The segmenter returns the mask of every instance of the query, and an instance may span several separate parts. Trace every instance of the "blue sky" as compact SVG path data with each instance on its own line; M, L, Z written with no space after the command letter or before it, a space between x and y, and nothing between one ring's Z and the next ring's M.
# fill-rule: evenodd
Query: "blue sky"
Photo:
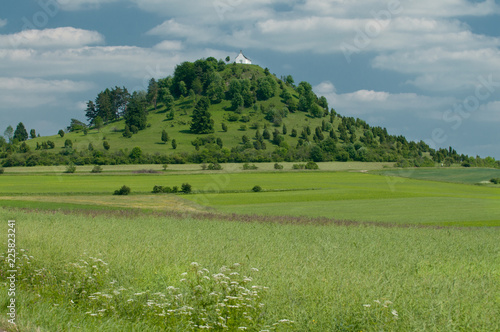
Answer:
M21 121L43 135L51 135L68 125L71 118L84 119L85 103L107 87L125 86L130 90L145 89L151 77L160 78L170 75L177 64L211 56L218 58L235 57L240 49L257 64L268 68L278 76L291 74L297 83L303 80L312 83L317 94L327 97L331 106L342 115L360 117L373 125L386 127L391 134L403 135L412 140L424 140L433 147L454 147L461 154L500 157L500 1L434 0L409 1L399 0L286 0L181 0L5 0L0 3L0 135L9 124L14 127Z

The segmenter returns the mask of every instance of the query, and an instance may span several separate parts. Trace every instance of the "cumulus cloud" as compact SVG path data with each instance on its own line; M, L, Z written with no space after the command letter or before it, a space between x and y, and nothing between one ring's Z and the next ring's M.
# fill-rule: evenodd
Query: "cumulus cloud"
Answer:
M26 30L18 33L7 35L0 35L0 48L7 49L16 49L27 48L31 49L48 48L54 49L61 48L73 48L104 43L104 38L99 32L79 29L71 27L61 27L61 28L38 30Z
M6 19L0 19L0 28L1 28L7 25L8 20Z

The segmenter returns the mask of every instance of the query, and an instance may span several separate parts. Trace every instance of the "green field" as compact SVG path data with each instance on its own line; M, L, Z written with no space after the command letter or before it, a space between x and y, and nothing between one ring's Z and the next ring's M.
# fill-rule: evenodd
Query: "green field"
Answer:
M88 331L160 331L158 317L142 317L140 313L119 310L120 300L126 304L129 297L139 301L133 294L166 292L167 286L182 287L181 272L190 271L190 262L197 262L215 275L220 267L240 263L245 268L254 267L260 271L253 274L253 284L270 287L263 298L262 327L286 318L295 322L291 326L283 327L281 331L494 331L500 329L499 266L498 229L490 228L467 229L393 228L341 226L287 225L268 223L246 223L225 221L152 217L148 215L37 213L2 210L0 214L3 220L12 219L17 220L18 248L28 249L31 265L24 268L26 275L42 267L45 275L35 286L20 280L18 321L20 330L61 331L71 330ZM112 302L91 300L76 302L74 292L64 294L69 276L63 272L72 267L68 264L90 256L105 260L109 272L97 292L112 294L112 289L122 289ZM3 287L0 292L0 300L6 304L8 291ZM96 312L106 307L111 311L95 318L90 315ZM6 307L2 305L2 317L4 321ZM5 239L6 227L1 228Z
M494 331L500 330L500 203L500 186L474 185L495 172L487 169L387 170L388 164L364 163L319 163L321 171L291 171L291 164L284 163L284 171L274 171L271 164L259 164L257 171L243 171L240 164L226 164L223 171L202 171L199 165L170 165L165 172L159 165L105 166L103 174L90 174L90 168L79 167L76 174L63 174L64 167L9 168L0 178L0 218L5 221L0 230L3 248L7 248L7 220L16 220L16 245L19 255L16 298L18 331L199 331L203 324L215 326L222 315L229 332L245 326L248 330L309 331ZM6 264L0 266L1 327L10 329L6 314L7 301ZM228 294L216 287L216 275L226 265L238 283ZM151 194L154 185L179 186L190 182L193 194ZM112 192L123 185L131 186L131 196L113 196ZM248 293L254 293L258 302L248 302ZM133 173L145 169L154 169L154 174ZM429 174L440 175L439 181L430 181ZM252 192L254 185L262 186L263 192ZM192 262L201 266L193 271ZM181 273L194 271L186 277ZM235 262L242 266L232 269Z
M412 169L388 170L381 172L382 174L390 176L405 177L414 179L449 182L472 184L488 184L489 180L493 178L500 178L500 169L478 168L472 168L472 169L453 167L455 168L434 168Z
M154 174L132 174L131 170L118 172L119 168L110 169L108 173L93 175L87 172L79 174L50 173L46 168L34 168L32 173L14 172L4 174L1 179L0 200L4 206L31 206L37 202L145 208L156 210L176 209L181 206L202 210L209 208L226 213L323 217L346 220L382 222L405 224L421 224L469 226L500 226L500 188L496 186L479 186L412 179L363 172L289 171L270 171L271 164L262 165L259 171L241 171L241 165L232 164L223 172L206 172L187 165ZM154 185L179 186L184 183L190 183L195 191L190 195L151 195ZM132 195L127 197L112 196L111 192L126 184L132 189ZM320 163L321 169L335 169L339 163ZM469 178L482 179L476 170L471 170ZM251 190L257 184L265 191L256 194ZM358 171L362 164L354 163L348 166ZM368 169L384 165L363 165ZM479 170L491 174L494 170ZM449 170L452 175L457 170ZM418 175L421 170L412 172Z

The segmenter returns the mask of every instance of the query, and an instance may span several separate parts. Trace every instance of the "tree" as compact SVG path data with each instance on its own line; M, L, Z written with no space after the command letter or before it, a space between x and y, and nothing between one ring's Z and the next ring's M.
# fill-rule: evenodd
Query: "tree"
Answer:
M64 144L64 148L69 149L73 147L73 144L71 140L70 139L66 139Z
M37 137L36 134L36 133L35 129L31 129L30 131L30 135L31 139L33 139Z
M7 139L9 143L12 143L14 130L12 126L10 125L9 125L4 132L4 135Z
M186 194L190 194L192 191L192 187L191 185L187 183L183 183L181 187L181 192L182 192Z
M282 130L282 134L285 135L287 134L287 128L285 124L283 124Z
M162 143L163 141L166 145L166 143L169 139L168 133L164 130L163 129L161 136Z
M85 114L89 122L89 124L91 124L93 123L95 118L98 114L97 113L96 107L93 101L89 101L87 103L87 107L86 112Z
M13 139L17 139L19 142L26 141L28 138L29 137L24 125L21 121L17 126L16 131L15 129Z
M208 110L210 103L209 99L206 97L202 97L197 103L192 116L193 120L190 129L192 133L199 134L206 134L214 132L214 122L211 118L211 114Z
M154 78L152 78L149 83L147 94L147 100L149 104L153 104L156 111L158 98L159 92L159 88L158 84Z
M147 124L147 118L146 107L147 103L145 93L143 92L134 92L129 101L126 109L124 119L125 117L125 122L130 128L132 131L132 126L135 126L138 130L142 130L146 128Z
M122 135L124 135L122 136L126 138L130 138L132 137L132 133L129 126L127 125L126 124L125 129Z
M134 147L131 152L129 156L132 160L137 161L139 161L141 159L142 155L142 151L140 147Z
M222 123L222 130L225 132L227 132L228 128L226 124L224 123Z
M72 118L70 122L70 125L67 127L67 131L70 132L74 132L76 131L85 129L87 126L82 122L76 119Z
M105 150L109 150L110 149L110 145L109 142L105 141L103 143L103 147Z
M228 64L230 62L230 58L228 55L225 59L225 60Z
M94 119L94 123L96 130L97 128L99 133L104 123L103 119L99 116L98 116Z
M177 147L177 143L175 139L173 139L171 143L173 149L175 150Z
M62 129L58 131L58 135L62 138L64 137L65 133Z
M238 109L244 105L244 100L240 93L235 93L231 101L232 108L233 110L237 110Z

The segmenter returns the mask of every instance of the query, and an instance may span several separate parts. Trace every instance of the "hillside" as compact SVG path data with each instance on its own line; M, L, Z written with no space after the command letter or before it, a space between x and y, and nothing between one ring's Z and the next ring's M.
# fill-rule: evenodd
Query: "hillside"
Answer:
M483 160L458 154L452 149L434 151L423 142L408 142L404 136L388 135L386 128L372 127L363 120L342 116L328 106L326 99L315 95L310 84L306 82L295 84L292 77L277 78L266 69L253 65L229 64L210 58L178 65L173 76L151 82L147 92L128 93L125 88L106 89L98 95L95 102L89 101L86 113L90 126L73 119L69 128L58 135L34 138L26 141L0 144L3 167L66 164L70 162L78 165L87 164L236 162L283 161L360 161L399 162L399 166L432 166L436 163L462 163L473 166L485 164ZM208 102L208 130L196 132L192 127L194 111L204 102ZM162 131L168 133L168 139L164 136L162 141Z

